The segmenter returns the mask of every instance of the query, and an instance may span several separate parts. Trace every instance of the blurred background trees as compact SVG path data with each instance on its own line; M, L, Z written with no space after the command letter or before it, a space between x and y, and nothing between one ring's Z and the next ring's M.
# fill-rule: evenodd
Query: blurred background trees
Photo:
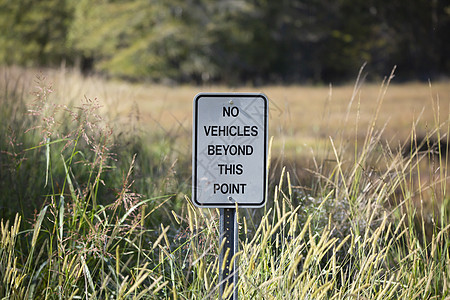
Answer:
M236 84L341 82L354 78L360 66L366 62L369 77L388 73L394 65L398 66L396 73L401 80L436 80L450 74L450 0L389 1L385 0L232 0L228 1L204 0L0 0L0 64L18 64L28 66L58 66L62 63L79 68L83 72L101 73L107 76L139 81L164 81L198 83L217 82Z

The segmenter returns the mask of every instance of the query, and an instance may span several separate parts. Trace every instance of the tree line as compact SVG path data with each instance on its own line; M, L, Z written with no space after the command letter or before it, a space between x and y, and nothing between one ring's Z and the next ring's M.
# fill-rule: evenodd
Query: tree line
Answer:
M132 80L188 82L192 83L221 82L232 84L252 83L340 82L354 78L361 66L367 62L366 70L372 78L386 74L396 65L398 77L403 80L435 80L449 74L450 32L450 2L446 0L277 0L90 0L0 0L0 64L18 64L26 66L56 66L63 62L76 67L87 73L92 72Z

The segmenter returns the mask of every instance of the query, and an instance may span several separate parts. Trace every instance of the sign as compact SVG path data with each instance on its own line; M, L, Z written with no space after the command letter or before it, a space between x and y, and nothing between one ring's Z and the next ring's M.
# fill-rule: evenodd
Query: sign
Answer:
M192 199L194 204L199 207L222 208L234 208L236 202L240 207L255 208L264 206L267 186L267 167L268 100L264 94L242 93L201 93L195 96L193 104L193 147L192 168L193 172L192 183Z

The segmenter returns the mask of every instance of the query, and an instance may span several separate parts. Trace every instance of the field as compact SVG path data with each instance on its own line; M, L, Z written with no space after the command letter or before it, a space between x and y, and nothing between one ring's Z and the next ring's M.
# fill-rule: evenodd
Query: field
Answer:
M355 80L355 84L341 86L278 86L248 87L204 86L170 86L106 81L95 77L84 78L79 73L62 70L46 70L47 81L56 87L56 99L65 104L78 102L85 97L99 99L104 116L110 118L113 124L128 122L130 117L135 117L144 131L152 131L156 129L190 132L192 123L192 99L199 92L261 92L266 94L270 100L270 135L274 136L277 147L286 149L294 154L299 154L305 145L311 146L321 139L336 135L340 131L345 131L347 137L356 137L363 140L372 121L380 105L376 123L378 129L384 128L383 138L392 142L397 141L403 142L409 138L414 122L418 134L424 135L435 126L438 111L442 123L448 120L450 101L450 86L448 82L426 83L395 83L395 77L387 88L381 83L365 83L363 79ZM11 82L19 80L27 84L25 94L30 93L38 70L23 73L19 69L2 70L4 74L8 73ZM189 138L185 142L190 142L190 135L185 135Z
M60 299L218 299L218 210L201 210L189 205L192 108L193 97L199 92L243 91L264 92L270 100L270 127L269 136L273 137L269 175L269 202L263 210L240 210L239 294L241 299L448 299L450 275L449 204L447 160L450 107L450 84L446 82L428 83L396 83L395 76L378 83L366 83L355 74L355 84L339 86L265 86L261 87L189 86L169 86L108 81L97 77L83 77L77 72L63 69L38 71L11 67L1 69L1 97L0 210L1 226L0 257L0 296L9 299L39 298Z

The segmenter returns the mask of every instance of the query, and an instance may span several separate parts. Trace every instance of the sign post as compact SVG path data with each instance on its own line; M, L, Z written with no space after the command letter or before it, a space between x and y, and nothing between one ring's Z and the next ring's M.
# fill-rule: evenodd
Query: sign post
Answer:
M233 285L233 290L229 295L228 299L238 299L238 292L237 288L238 278L238 273L236 259L233 260L233 256L238 252L238 226L236 216L236 208L222 208L220 211L220 223L219 221L220 239L221 243L225 238L225 243L219 255L219 269L220 299L223 299L224 292L229 286ZM234 264L231 264L232 260Z
M236 207L247 208L258 208L265 205L267 184L267 145L268 123L268 101L265 95L252 93L201 93L195 96L193 106L193 113L192 194L192 200L195 205L202 208L220 208L220 228L221 244L224 238L225 242L219 257L220 269L219 279L221 300L227 286L234 285L234 289L229 299L237 299L237 291L238 275L237 260L233 259L238 250L238 231L236 215Z

